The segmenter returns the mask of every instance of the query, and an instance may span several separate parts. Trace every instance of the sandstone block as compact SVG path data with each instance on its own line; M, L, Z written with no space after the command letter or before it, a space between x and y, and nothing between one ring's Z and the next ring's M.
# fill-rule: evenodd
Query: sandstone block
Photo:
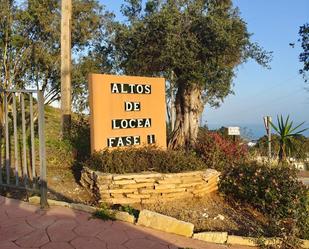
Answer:
M135 178L134 181L135 179L136 183L155 183L156 179L154 178Z
M139 189L138 192L142 194L147 194L158 193L158 190L156 190L153 188L141 188L143 189Z
M92 185L82 179L81 178L80 183L87 191L91 191L92 187Z
M182 183L202 183L204 182L201 177L197 176L199 177L185 177L181 178Z
M227 242L228 236L227 232L203 232L199 233L195 233L193 236L194 239L202 240L208 242L214 243L218 243L223 244Z
M203 186L206 184L202 182L193 182L191 183L182 183L178 185L178 187L185 188L192 187L196 187L194 186L198 187Z
M211 179L206 182L204 182L208 185L213 185L218 183L218 179Z
M133 223L134 225L135 221L135 217L126 212L116 211L115 214L115 219L126 222Z
M191 192L194 194L205 193L207 193L207 188L202 188L200 189L195 189Z
M167 189L175 189L176 185L174 184L161 184L163 185L159 184L155 184L155 188L156 190Z
M150 194L137 194L133 193L135 194L126 194L126 197L131 198L136 198L134 199L139 198L146 198L144 199L150 198Z
M124 185L123 188L130 189L135 189L147 187L153 187L154 185L154 183L134 183L136 184Z
M227 239L227 243L229 244L236 245L253 246L257 246L256 242L254 241L256 240L255 238L247 237L243 237L239 236L229 235Z
M174 189L159 189L155 192L158 193L175 193L187 191L186 190L185 188L176 188Z
M179 178L164 178L166 179L158 180L157 183L160 184L176 184L181 183L181 179Z
M218 190L218 186L213 186L215 187L207 188L205 192L206 193L210 193Z
M100 190L107 190L109 187L109 185L105 184L104 185L98 184L99 191Z
M113 193L110 195L114 198L125 198L124 194L120 193Z
M127 189L121 188L123 189L113 189L107 190L107 193L113 194L116 193L132 193L136 190L132 189Z
M100 205L100 203L106 204L104 203L113 204L112 201L114 198L110 198L112 197L109 198L101 199L98 201Z
M301 240L302 244L302 248L306 248L307 249L309 248L309 240Z
M112 182L114 183L112 184L117 185L123 185L129 184L133 184L137 183L133 180L116 180Z
M109 203L116 204L127 204L140 203L141 201L141 199L125 198L112 198L108 200Z
M191 237L193 233L194 225L191 223L186 222L178 220L174 218L153 212L146 210L142 210L139 215L138 222L137 224L143 226L148 227L159 230L171 233L182 235L187 237Z
M113 180L117 180L130 179L147 178L161 177L162 174L158 173L148 173L144 172L146 173L135 174L131 174L115 175L113 176Z
M264 241L265 245L279 245L281 244L281 240L278 238L265 238Z
M109 194L100 194L101 199L103 199L103 200L107 198L110 198L112 196Z
M73 209L82 211L90 213L94 213L97 209L97 208L87 205L81 204L72 203L71 202L70 207Z
M29 197L29 199L28 199L30 204L37 204L35 205L40 204L40 197L36 196L31 196L33 197Z

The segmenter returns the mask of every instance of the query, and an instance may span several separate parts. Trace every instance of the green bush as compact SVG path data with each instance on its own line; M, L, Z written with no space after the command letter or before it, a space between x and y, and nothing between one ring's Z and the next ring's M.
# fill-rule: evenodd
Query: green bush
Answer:
M193 152L176 151L168 150L161 150L154 147L147 147L138 149L134 148L109 150L105 150L95 153L85 162L84 166L91 168L91 169L107 173L114 173L118 174L129 173L137 173L145 171L152 171L166 173L174 173L186 171L206 169L206 167L202 160L197 157Z
M252 163L251 165L243 164L233 165L227 168L222 172L220 181L219 188L225 195L243 203L248 203L260 211L271 220L270 226L273 225L273 232L272 236L287 236L285 233L293 232L297 237L309 238L308 193L308 189L297 178L297 173L296 169L287 166L273 167Z
M101 204L99 209L93 213L93 217L101 219L105 221L112 220L112 221L116 220L115 217L115 212L109 208L106 204L103 203Z

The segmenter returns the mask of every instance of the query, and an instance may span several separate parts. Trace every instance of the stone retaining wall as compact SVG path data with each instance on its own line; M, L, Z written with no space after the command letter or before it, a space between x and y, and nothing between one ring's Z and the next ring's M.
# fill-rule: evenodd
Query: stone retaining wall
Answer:
M203 171L199 171L180 173L170 173L166 174L149 172L151 173L127 174L104 174L100 172L94 171L88 168L84 168L82 173L81 180L82 185L89 189L94 195L99 202L105 202L113 204L154 203L159 200L162 201L192 197L199 197L217 190L218 186L218 178L219 174L216 170L210 169Z

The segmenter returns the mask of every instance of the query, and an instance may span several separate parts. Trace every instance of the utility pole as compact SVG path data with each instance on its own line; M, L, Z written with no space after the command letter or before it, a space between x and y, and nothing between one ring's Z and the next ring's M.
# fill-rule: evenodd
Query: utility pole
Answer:
M271 124L270 124L272 120L271 117L272 116L265 116L264 118L263 116L264 123L268 138L268 159L270 163L271 160Z
M62 0L61 3L61 128L61 132L62 138L66 138L70 135L71 121L71 29L72 7L72 0Z

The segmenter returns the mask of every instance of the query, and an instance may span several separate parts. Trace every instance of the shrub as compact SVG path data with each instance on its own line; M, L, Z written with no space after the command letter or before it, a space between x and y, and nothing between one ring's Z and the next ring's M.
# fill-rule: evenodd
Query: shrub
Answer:
M84 165L92 169L107 173L114 173L118 174L129 173L137 173L145 171L152 171L166 173L174 173L186 171L206 169L206 167L202 160L197 157L193 152L176 151L168 150L164 151L153 147L138 148L140 149L134 148L109 150L105 150L95 153L86 161Z
M240 144L239 141L234 142L229 139L225 138L218 133L214 132L200 131L197 142L195 148L196 153L200 156L207 166L211 168L214 168L221 171L228 165L234 164L238 162L242 161L247 158L248 153L247 146Z
M297 173L296 169L285 166L276 167L272 168L266 165L261 165L254 163L250 165L244 164L233 165L227 168L222 173L219 188L226 196L231 197L240 202L250 204L261 212L273 222L269 223L273 226L272 236L285 236L293 231L298 236L308 239L309 235L308 196L308 189L297 178Z
M72 146L69 141L65 140L62 140L55 138L50 139L46 141L46 151L47 159L46 157L48 168L58 169L70 168L74 161L74 155Z
M115 217L115 212L113 210L109 209L109 207L105 204L102 203L99 209L93 213L93 217L101 219L105 221L110 220L116 220Z

